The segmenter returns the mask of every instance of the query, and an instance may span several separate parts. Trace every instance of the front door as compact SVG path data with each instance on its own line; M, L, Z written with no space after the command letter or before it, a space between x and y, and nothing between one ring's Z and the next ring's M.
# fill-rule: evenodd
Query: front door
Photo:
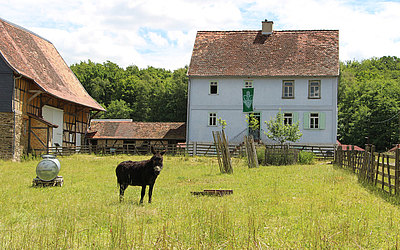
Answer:
M249 113L249 117L251 117L256 120L257 120L258 124L258 126L256 127L251 127L249 121L248 128L248 134L253 136L254 140L260 140L260 125L261 127L260 121L261 121L260 117L260 113Z

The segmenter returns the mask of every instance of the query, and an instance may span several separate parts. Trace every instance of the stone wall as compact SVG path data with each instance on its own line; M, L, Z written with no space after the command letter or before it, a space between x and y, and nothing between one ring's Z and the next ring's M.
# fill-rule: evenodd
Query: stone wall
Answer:
M0 112L0 158L2 159L6 159L8 160L13 159L13 155L14 127L14 114L12 113L4 112Z

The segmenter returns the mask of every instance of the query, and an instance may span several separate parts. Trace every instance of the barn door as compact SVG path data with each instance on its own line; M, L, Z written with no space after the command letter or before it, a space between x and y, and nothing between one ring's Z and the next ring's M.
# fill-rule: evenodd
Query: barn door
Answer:
M42 111L43 119L53 124L58 125L58 127L57 128L53 128L52 145L50 146L56 146L56 142L59 146L63 146L63 110L59 109L49 106L45 105L44 107L43 105Z

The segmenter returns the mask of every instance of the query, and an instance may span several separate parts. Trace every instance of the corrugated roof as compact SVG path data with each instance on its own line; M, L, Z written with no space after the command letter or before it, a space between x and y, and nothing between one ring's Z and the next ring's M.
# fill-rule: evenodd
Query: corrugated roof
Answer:
M37 35L19 26L0 19L0 53L5 60L15 72L33 80L40 88L49 94L62 99L89 107L96 110L104 110L86 91L62 58L52 43Z
M98 121L92 120L91 123L89 133L94 133L94 135L90 138L95 139L139 139L143 140L152 139L163 139L186 140L186 127L185 123L181 122L141 122L119 121L103 121L105 120Z
M274 31L272 35L262 35L260 31L199 31L197 34L188 71L188 76L247 76L251 77L276 76L339 76L339 30L300 30L298 31Z

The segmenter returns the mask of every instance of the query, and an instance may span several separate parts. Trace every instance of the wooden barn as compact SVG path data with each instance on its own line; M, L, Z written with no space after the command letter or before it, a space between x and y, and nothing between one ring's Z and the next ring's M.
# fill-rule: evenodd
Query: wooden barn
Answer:
M186 124L183 122L134 122L130 119L124 120L118 120L108 119L100 120L92 119L87 139L89 145L96 146L99 148L106 148L109 150L119 150L128 153L141 153L149 151L149 146L153 145L159 148L175 147L179 143L184 143L186 140Z
M102 107L89 95L62 58L52 43L36 34L10 22L0 19L0 158L18 160L26 153L46 153L49 147L54 146L72 147L81 145L88 127L91 111L105 111Z

